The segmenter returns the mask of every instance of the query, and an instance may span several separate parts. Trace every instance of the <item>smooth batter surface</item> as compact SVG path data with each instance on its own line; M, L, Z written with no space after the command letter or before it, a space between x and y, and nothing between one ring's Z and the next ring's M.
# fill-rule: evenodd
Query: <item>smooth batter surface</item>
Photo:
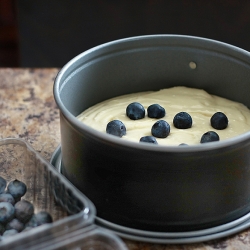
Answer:
M119 120L123 122L126 127L127 133L122 139L138 142L142 136L151 135L151 128L156 121L160 119L152 119L147 116L147 107L153 104L158 104L165 108L166 116L161 119L166 120L169 124L171 128L169 136L163 139L156 138L158 144L167 145L177 145L184 143L191 145L200 143L200 139L203 134L208 131L214 131L219 134L221 140L233 137L246 132L250 130L250 110L242 104L235 102L216 96L211 95L203 90L184 87L172 87L174 88L165 89L153 92L143 92L126 95L113 98L95 105L86 110L78 116L78 119L95 129L106 133L106 127L107 123L113 120ZM146 113L145 118L138 120L130 120L126 115L126 106L133 102L139 102L144 106ZM173 119L176 114L183 111L188 113L192 116L193 123L192 127L188 129L176 129L173 124ZM210 119L213 114L220 111L228 117L229 123L227 128L223 130L215 130L210 124Z

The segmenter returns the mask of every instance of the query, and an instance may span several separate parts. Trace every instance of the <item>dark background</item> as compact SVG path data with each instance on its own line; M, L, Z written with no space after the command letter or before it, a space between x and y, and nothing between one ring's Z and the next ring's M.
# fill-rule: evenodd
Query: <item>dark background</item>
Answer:
M11 0L0 0L0 67L15 67L19 66L20 59L19 58L18 31L17 24L15 7L14 6L14 2Z
M15 0L0 0L0 67L61 67L69 60L78 54L94 46L113 40L133 36L152 34L178 34L191 35L214 39L234 45L250 51L250 0L244 0L163 0Z

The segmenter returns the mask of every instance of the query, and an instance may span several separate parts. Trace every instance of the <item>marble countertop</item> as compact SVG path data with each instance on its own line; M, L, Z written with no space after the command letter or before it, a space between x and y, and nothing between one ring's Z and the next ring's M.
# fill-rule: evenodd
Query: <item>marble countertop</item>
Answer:
M60 143L59 112L53 97L53 82L59 69L55 68L32 69L26 68L0 68L0 106L1 110L0 121L0 134L1 138L21 138L30 143L33 148L43 156L46 160L50 160L51 155ZM168 245L144 243L123 239L130 250L192 250L190 249L201 250L226 249L227 250L250 249L250 228L235 235L225 238L208 242L194 244L176 245Z

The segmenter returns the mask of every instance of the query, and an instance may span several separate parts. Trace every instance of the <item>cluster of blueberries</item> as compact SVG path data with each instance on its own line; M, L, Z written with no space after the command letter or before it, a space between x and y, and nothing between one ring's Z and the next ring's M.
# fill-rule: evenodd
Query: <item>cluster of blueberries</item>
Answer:
M18 233L22 231L27 231L33 228L41 225L46 223L50 223L53 221L51 216L48 212L44 211L39 212L35 214L33 204L28 201L20 198L26 193L27 189L26 184L16 179L12 181L7 184L6 180L0 176L0 235L0 240L4 240L5 238Z
M146 142L156 144L158 144L156 138L166 138L170 133L170 125L164 120L159 120L155 122L151 129L152 136L144 136L140 138L140 142ZM141 104L137 102L133 102L128 105L126 109L126 115L132 120L136 120L144 118L146 113L144 108ZM178 112L173 119L173 123L176 128L181 129L187 129L192 127L192 117L186 112ZM113 120L108 123L106 129L106 133L121 137L126 134L126 128L122 121L118 120ZM224 113L220 112L216 112L210 119L211 126L216 129L219 130L225 129L228 125L228 118ZM166 113L164 108L158 104L151 104L147 109L148 117L153 118L159 119L164 117ZM200 143L205 143L220 140L219 135L214 131L208 131L202 135ZM180 146L188 144L182 143Z

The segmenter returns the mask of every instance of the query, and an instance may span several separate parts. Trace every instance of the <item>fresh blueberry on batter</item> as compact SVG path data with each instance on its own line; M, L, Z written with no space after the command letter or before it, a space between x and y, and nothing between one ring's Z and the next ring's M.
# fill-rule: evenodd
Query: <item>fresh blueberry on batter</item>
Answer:
M132 120L136 120L141 119L145 117L145 110L143 106L139 103L138 102L134 102L132 103L131 103L127 106L126 111L126 115Z
M158 104L154 104L150 105L147 109L148 117L153 118L158 118L156 119L163 118L165 115L165 109L161 106Z
M156 139L154 138L156 137L150 136L144 136L140 138L140 142L145 142L149 143L158 144Z
M114 135L120 137L121 137L126 134L126 128L124 124L119 120L115 120L111 121L107 124L106 131L109 134Z
M222 130L226 128L227 128L228 124L228 119L226 115L223 113L221 112L217 112L211 117L210 122L212 127L218 130Z
M151 131L152 135L158 138L165 138L169 135L170 131L170 126L167 122L163 120L160 120L156 122L152 127Z
M206 143L215 141L219 141L220 140L219 136L216 132L212 131L207 131L209 132L204 133L201 138L200 143Z
M192 127L192 117L186 112L180 112L176 114L173 120L173 123L176 128L181 129L187 129Z

